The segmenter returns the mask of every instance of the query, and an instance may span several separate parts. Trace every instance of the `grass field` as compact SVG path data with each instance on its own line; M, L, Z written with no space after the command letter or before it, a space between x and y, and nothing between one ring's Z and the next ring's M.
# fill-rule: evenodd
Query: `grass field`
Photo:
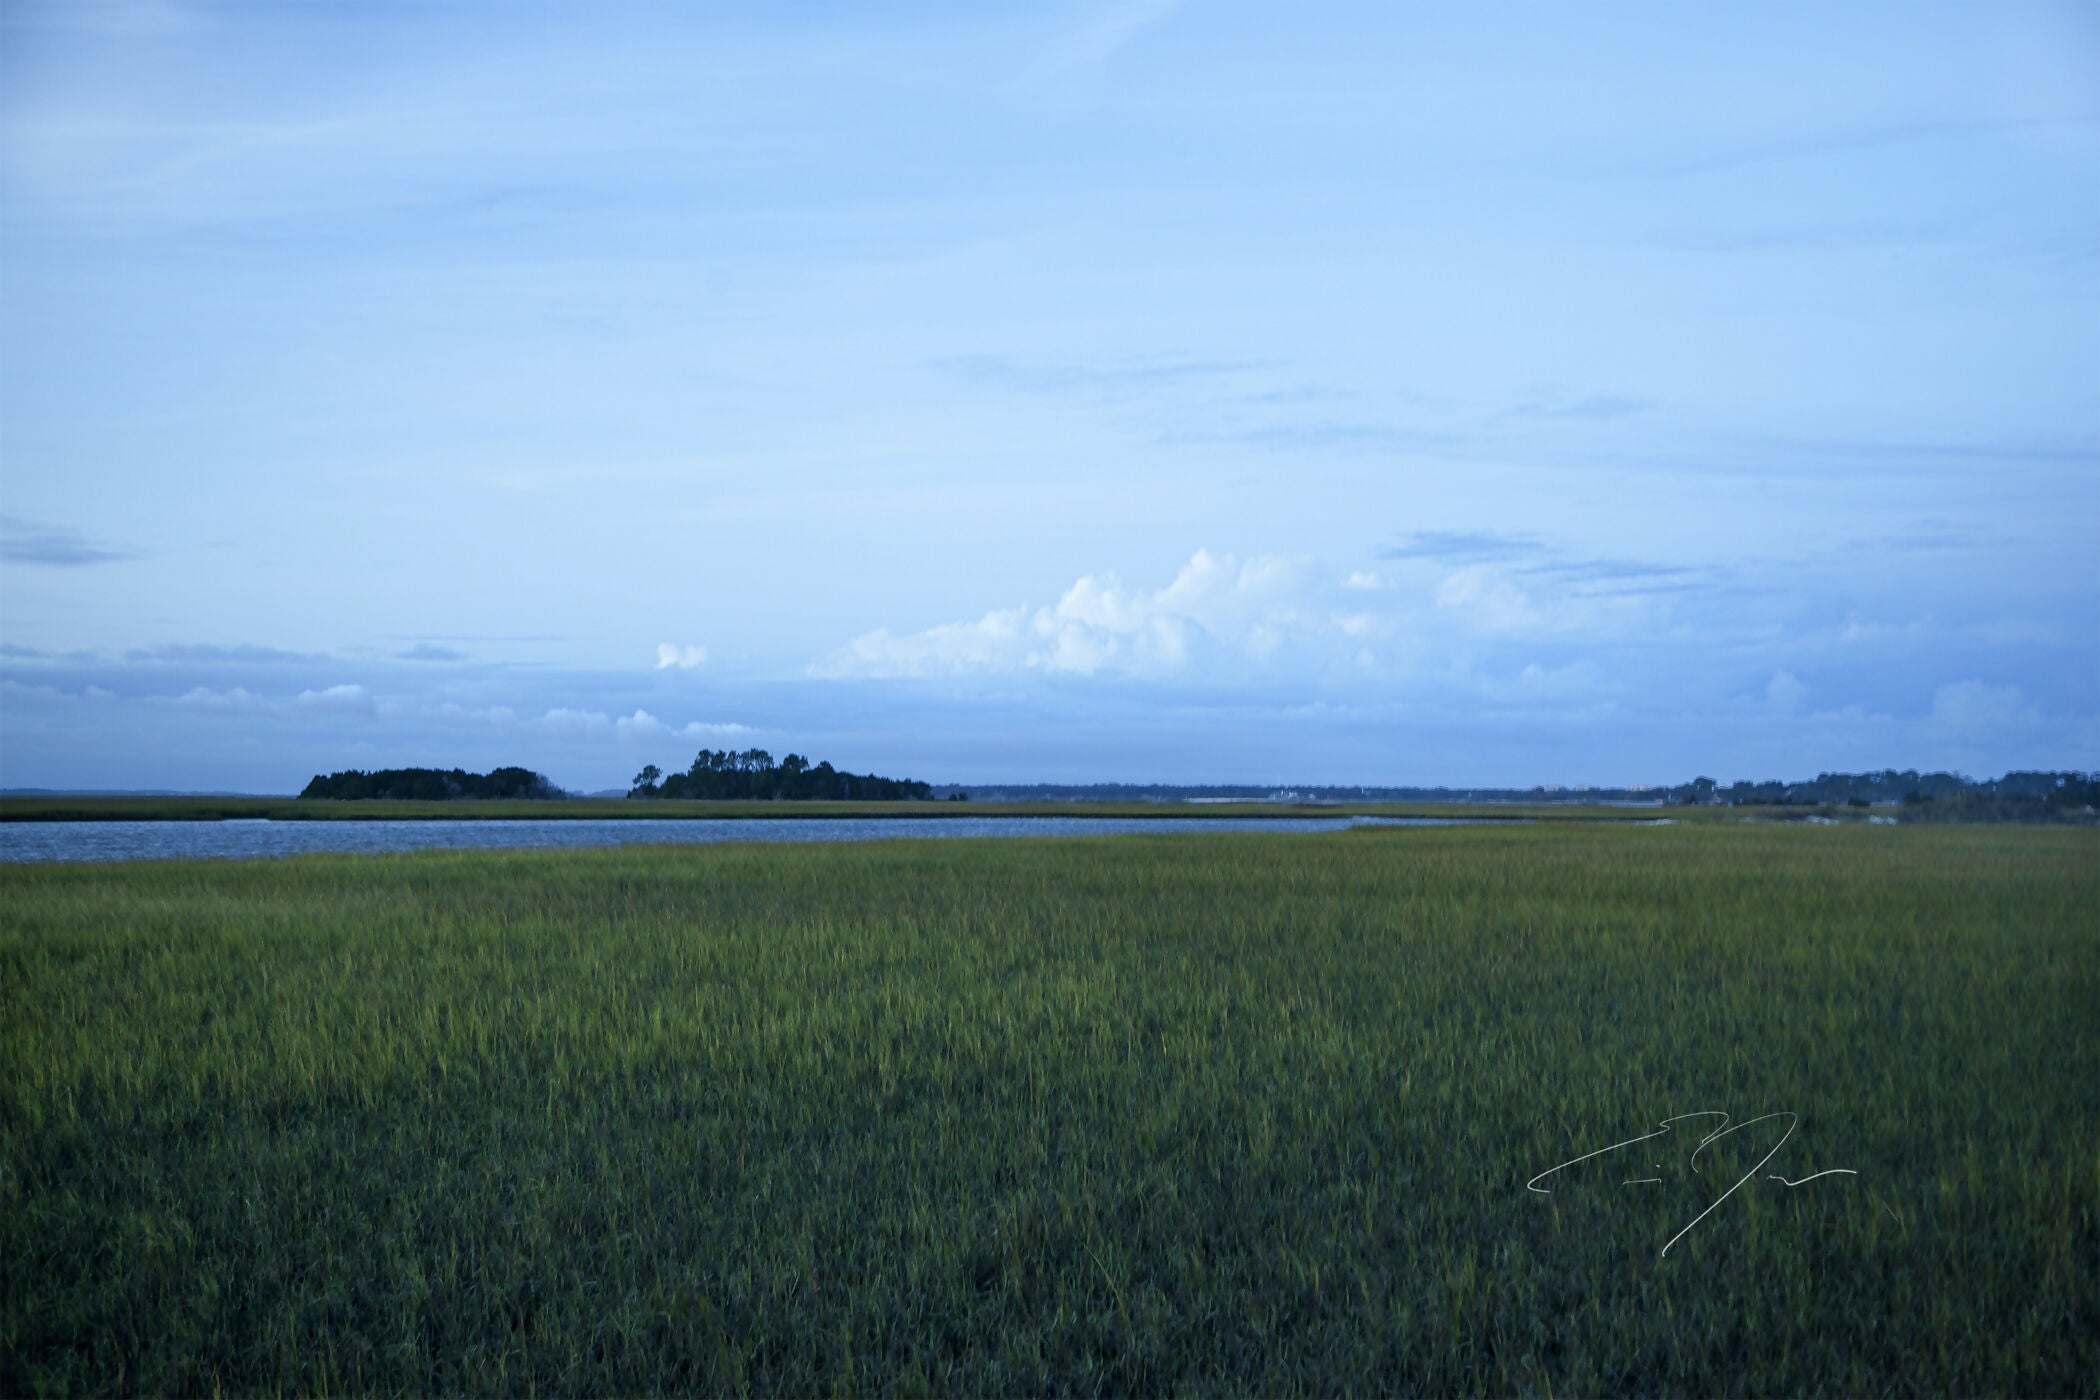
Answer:
M278 862L0 868L0 1392L430 1391L1774 1393L2094 1394L2100 1371L2100 836L2089 830L1561 824L1334 833L312 857ZM1717 1140L1690 1166L1693 1126L1526 1184L1551 1167L1693 1111L1799 1116L1777 1157L1778 1118Z

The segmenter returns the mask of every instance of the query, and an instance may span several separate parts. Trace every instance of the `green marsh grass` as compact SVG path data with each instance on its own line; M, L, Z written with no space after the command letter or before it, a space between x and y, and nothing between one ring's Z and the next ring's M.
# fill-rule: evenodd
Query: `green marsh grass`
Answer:
M0 1392L67 1392L1567 1392L2092 1394L2100 1367L2100 842L2091 831L1578 825L799 846L707 846L0 869ZM1635 1188L1614 1158L1525 1184L1554 1165L1693 1110L1799 1115L1774 1171L1853 1170L1797 1188L1749 1183L1660 1257L1663 1245L1712 1196L1681 1179ZM1770 1144L1747 1131L1708 1150L1702 1171L1733 1180Z

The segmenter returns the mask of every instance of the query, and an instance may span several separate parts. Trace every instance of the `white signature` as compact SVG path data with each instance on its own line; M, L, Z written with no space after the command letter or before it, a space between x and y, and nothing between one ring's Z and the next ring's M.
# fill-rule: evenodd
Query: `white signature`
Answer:
M1542 1194L1551 1193L1537 1184L1558 1171L1631 1146L1673 1133L1675 1124L1694 1119L1719 1119L1719 1123L1699 1141L1691 1156L1691 1171L1698 1173L1698 1154L1717 1139L1772 1119L1786 1119L1786 1129L1772 1148L1732 1185L1666 1242L1661 1252L1662 1257L1680 1239L1774 1158L1792 1135L1798 1119L1792 1112L1774 1112L1728 1127L1729 1115L1716 1110L1676 1115L1663 1120L1657 1130L1584 1154L1540 1173L1527 1183L1527 1189ZM1858 1175L1850 1169L1826 1169L1792 1181L1773 1172L1765 1178L1791 1188L1832 1175ZM1628 1178L1622 1185L1660 1184L1662 1177Z

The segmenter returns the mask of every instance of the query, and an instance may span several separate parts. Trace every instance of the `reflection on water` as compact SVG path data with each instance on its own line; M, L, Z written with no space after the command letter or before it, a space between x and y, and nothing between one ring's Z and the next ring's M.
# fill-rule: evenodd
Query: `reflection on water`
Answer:
M267 820L0 822L0 862L280 857L317 852L381 853L426 848L547 848L766 841L811 842L982 837L1077 836L1151 832L1323 832L1358 826L1435 826L1477 824L1478 819L1386 817L1230 817L961 816L908 818L618 819L271 821Z

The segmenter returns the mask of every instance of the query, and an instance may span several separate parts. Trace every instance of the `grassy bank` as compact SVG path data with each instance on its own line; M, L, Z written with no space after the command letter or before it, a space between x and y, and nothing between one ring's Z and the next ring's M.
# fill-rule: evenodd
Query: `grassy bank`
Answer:
M2100 841L2089 831L1570 825L1344 833L316 857L281 862L0 868L0 1390L749 1390L2089 1393L2100 1368ZM1776 1119L1713 1144L1689 1174L1689 1141L1648 1142L1525 1186L1539 1172L1693 1110L1800 1115L1770 1173L1854 1172L1790 1188L1758 1176L1680 1238L1678 1232L1773 1145Z

